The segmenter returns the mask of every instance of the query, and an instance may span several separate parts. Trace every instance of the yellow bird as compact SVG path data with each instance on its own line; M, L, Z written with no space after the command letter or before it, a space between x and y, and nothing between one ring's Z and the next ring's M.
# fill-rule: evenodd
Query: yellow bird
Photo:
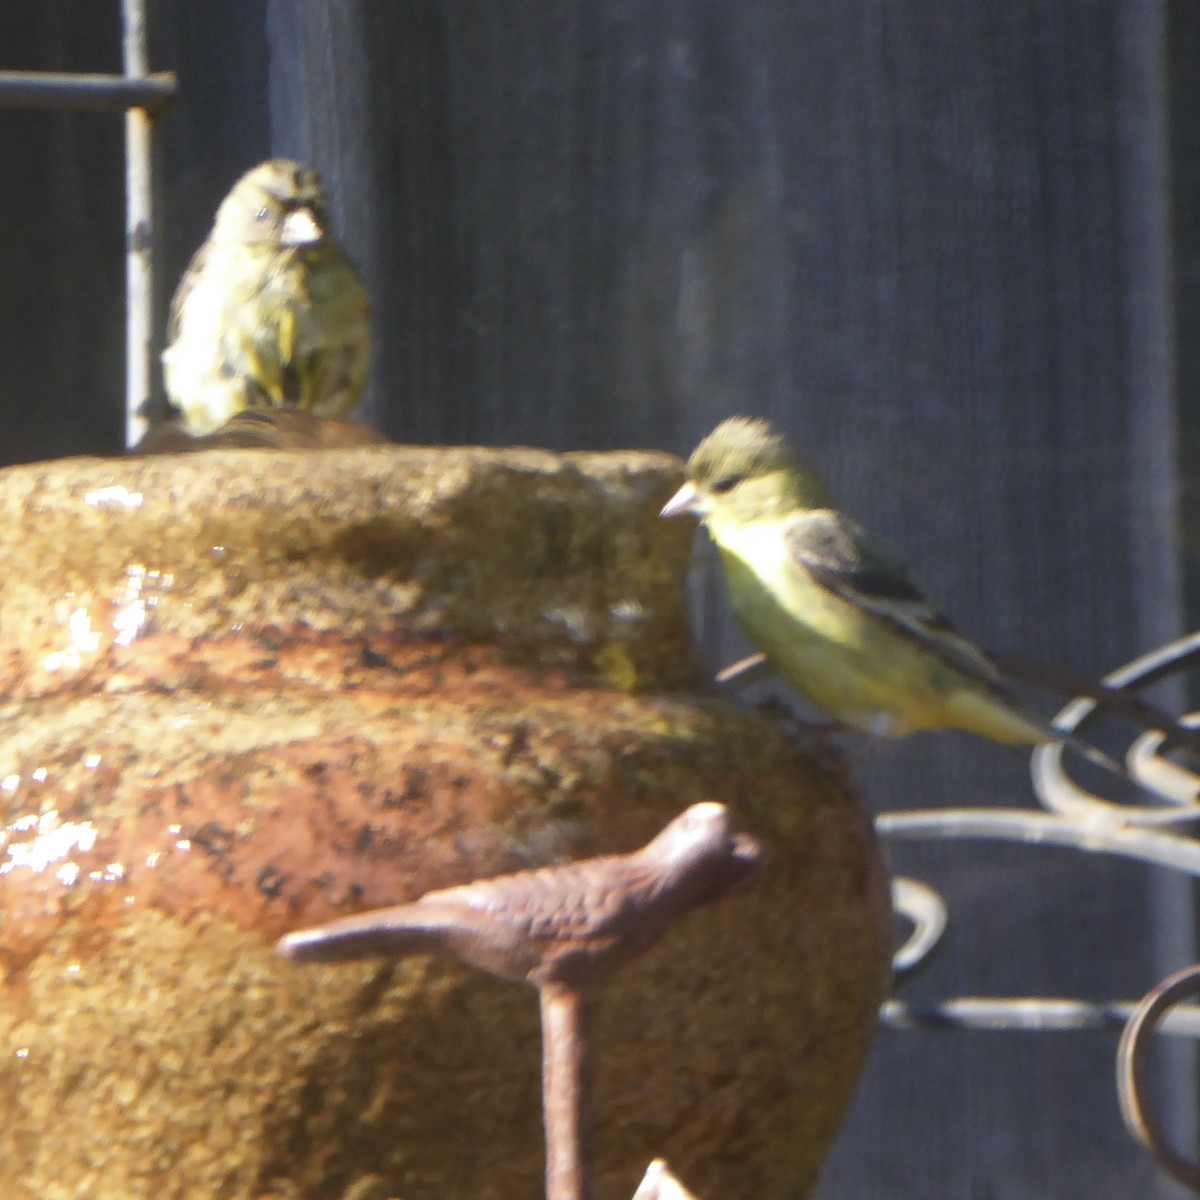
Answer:
M243 409L289 405L322 416L343 417L358 404L367 376L369 353L369 301L362 281L338 245L330 228L325 195L315 171L291 160L277 159L264 162L241 177L220 205L212 231L193 257L172 300L167 347L162 356L167 396L182 414L182 426L190 435L206 435Z
M1007 690L995 665L930 605L901 559L887 546L833 506L822 480L796 458L779 434L764 420L735 417L723 422L701 442L688 461L688 480L662 510L664 518L689 513L700 516L719 550L731 609L745 634L789 686L839 723L877 735L895 737L921 730L957 728L1009 745L1036 744L1057 736Z

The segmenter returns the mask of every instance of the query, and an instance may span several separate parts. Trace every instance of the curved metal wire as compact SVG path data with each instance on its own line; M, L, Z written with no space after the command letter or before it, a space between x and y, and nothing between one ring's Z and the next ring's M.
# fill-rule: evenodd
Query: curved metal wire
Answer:
M1200 1194L1200 1165L1184 1157L1173 1147L1152 1115L1146 1102L1142 1085L1145 1057L1150 1037L1168 1011L1184 999L1200 996L1200 964L1174 973L1155 987L1139 1002L1125 1027L1120 1040L1116 1063L1117 1090L1122 1118L1128 1130L1151 1154L1162 1168L1178 1182Z
M940 942L947 925L948 915L945 903L937 891L925 883L905 877L895 877L890 885L893 912L908 921L912 927L908 937L894 953L892 967L894 979L907 976L927 964L933 951Z
M1173 823L1200 818L1200 806L1197 802L1200 778L1157 754L1163 739L1152 735L1135 743L1135 752L1126 758L1130 775L1141 787L1177 808L1149 805L1120 804L1098 797L1075 783L1064 768L1064 744L1056 742L1035 747L1031 757L1031 775L1034 789L1044 808L1086 822L1110 819L1143 823ZM1200 657L1200 631L1140 657L1104 678L1104 685L1125 690L1144 686L1185 669ZM1091 698L1077 698L1065 706L1050 722L1053 728L1069 736L1078 734L1099 708ZM1194 726L1197 719L1184 719L1181 723Z
M915 1004L899 999L888 1000L881 1010L881 1022L887 1028L895 1030L1026 1032L1053 1032L1068 1033L1122 1030L1136 1011L1137 1003L1127 1001L1099 1003L1075 999L961 997L939 1003ZM1178 1006L1165 1016L1160 1027L1162 1033L1200 1039L1200 1006Z
M1032 787L1046 812L1017 809L962 809L889 812L876 817L877 831L885 838L900 840L996 840L1108 854L1200 878L1200 841L1178 829L1200 818L1200 774L1186 766L1160 733L1141 733L1127 749L1126 764L1130 778L1158 803L1123 803L1093 794L1068 775L1061 742L1037 747L1031 758ZM1142 1089L1144 1051L1154 1031L1200 1038L1200 1006L1179 1003L1200 994L1200 964L1172 974L1138 1002L1097 1003L1079 999L962 997L920 1006L895 998L882 1007L881 1022L889 1028L904 1030L1011 1030L1068 1032L1123 1028L1116 1062L1118 1095L1126 1127L1173 1179L1200 1194L1200 1166L1177 1153L1150 1115ZM927 963L947 924L946 905L935 890L914 880L897 880L893 892L893 907L914 929L894 958L895 978L907 977ZM1123 689L1139 688L1200 663L1199 631L1129 663L1103 680L1106 686ZM1075 738L1099 709L1094 698L1077 698L1064 707L1051 724L1069 738ZM1190 728L1200 727L1200 713L1179 721Z
M1096 853L1105 853L1169 868L1200 878L1200 842L1174 834L1117 823L1111 816L1085 824L1065 816L1014 809L979 809L915 810L880 814L874 823L882 836L904 840L952 840L981 839L1065 847Z

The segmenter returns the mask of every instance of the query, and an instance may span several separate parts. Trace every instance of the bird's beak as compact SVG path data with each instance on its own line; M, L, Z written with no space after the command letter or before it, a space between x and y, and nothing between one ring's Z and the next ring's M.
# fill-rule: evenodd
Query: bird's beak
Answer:
M324 232L310 208L302 207L292 211L285 217L282 227L282 244L289 246L299 246L311 244L321 240Z
M670 518L685 514L690 514L702 517L709 511L709 506L705 498L692 482L686 482L664 506L659 514L661 518Z

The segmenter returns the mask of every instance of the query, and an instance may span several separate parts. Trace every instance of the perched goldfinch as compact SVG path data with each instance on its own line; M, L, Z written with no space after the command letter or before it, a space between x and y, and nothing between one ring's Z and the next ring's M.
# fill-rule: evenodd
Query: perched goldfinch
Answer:
M369 354L369 301L360 277L339 248L329 227L326 198L316 173L299 163L279 158L262 163L241 177L220 205L212 231L191 260L171 304L167 347L162 356L167 396L180 411L184 428L192 435L208 434L242 409L290 404L323 416L344 416L357 405L366 380Z
M688 480L662 511L663 517L689 513L701 516L720 552L731 609L746 635L788 684L818 708L845 725L881 736L901 736L918 730L957 728L1009 745L1034 744L1056 736L1006 690L993 663L932 608L901 561L888 547L833 507L822 481L799 461L767 421L736 417L723 422L701 442L688 461Z

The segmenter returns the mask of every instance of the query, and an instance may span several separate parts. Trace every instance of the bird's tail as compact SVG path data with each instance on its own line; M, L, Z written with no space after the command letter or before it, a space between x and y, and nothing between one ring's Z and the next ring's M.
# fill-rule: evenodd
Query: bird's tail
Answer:
M1182 751L1189 759L1194 773L1200 773L1200 730L1186 726L1170 713L1135 693L1101 682L1087 680L1066 669L1007 654L990 654L992 661L1007 678L1059 693L1066 697L1089 700L1096 708L1121 718L1144 730L1161 733L1163 749ZM1075 751L1087 760L1152 795L1157 794L1155 787L1148 782L1132 776L1125 764L1116 760L1082 737L1047 726L1047 732L1055 740Z
M278 942L277 951L282 957L299 961L329 963L348 962L373 957L402 957L411 953L430 953L439 949L442 930L429 924L426 913L418 905L404 905L389 909L371 911L330 922L324 925L287 934Z
M989 657L1006 677L1059 693L1068 698L1080 697L1091 701L1098 707L1145 729L1163 733L1165 748L1185 751L1200 764L1200 730L1183 725L1175 716L1135 693L1097 681L1090 681L1066 669L1007 654L989 653ZM1066 743L1074 745L1068 737Z

